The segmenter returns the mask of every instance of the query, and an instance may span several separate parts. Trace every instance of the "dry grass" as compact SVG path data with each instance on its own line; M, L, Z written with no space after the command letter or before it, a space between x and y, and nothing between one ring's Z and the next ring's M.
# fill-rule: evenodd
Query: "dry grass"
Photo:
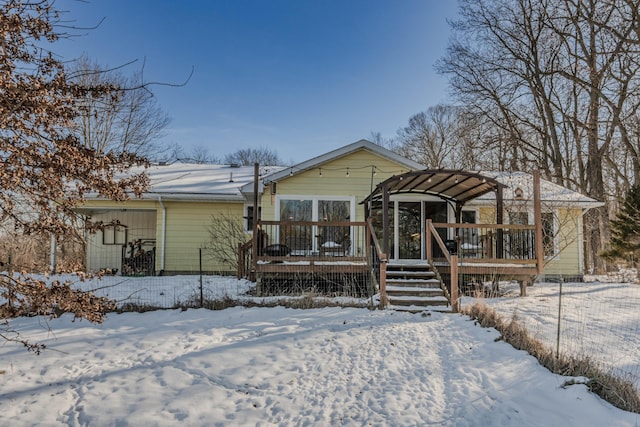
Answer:
M478 303L465 307L461 310L484 327L494 328L502 334L499 338L510 344L517 349L526 351L538 359L540 363L552 372L565 376L582 377L588 378L586 385L591 391L620 409L640 414L640 396L633 382L613 373L609 370L604 369L588 357L580 358L561 355L557 358L555 353L540 341L532 338L525 327L518 320L517 316L513 316L511 320L507 321L494 310L482 303ZM576 383L569 381L564 385L570 385Z

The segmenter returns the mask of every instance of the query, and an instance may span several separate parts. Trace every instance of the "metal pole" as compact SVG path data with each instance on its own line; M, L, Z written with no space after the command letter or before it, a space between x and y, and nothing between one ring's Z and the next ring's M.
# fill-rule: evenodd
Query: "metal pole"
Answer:
M204 307L203 306L203 283L202 256L202 248L199 248L199 269L200 277L199 275L200 295L200 308Z
M563 280L561 279L560 278L559 287L559 296L558 311L557 332L557 343L556 358L559 358L560 339L561 327L561 312L562 302L561 304L562 298L562 284Z

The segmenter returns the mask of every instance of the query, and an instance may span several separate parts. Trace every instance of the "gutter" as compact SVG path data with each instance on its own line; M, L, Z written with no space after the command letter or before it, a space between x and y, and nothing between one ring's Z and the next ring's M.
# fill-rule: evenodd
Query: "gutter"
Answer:
M161 207L162 211L161 235L161 240L160 263L160 268L159 275L163 275L165 268L165 249L166 227L166 207L163 202L162 196L158 195L158 201Z

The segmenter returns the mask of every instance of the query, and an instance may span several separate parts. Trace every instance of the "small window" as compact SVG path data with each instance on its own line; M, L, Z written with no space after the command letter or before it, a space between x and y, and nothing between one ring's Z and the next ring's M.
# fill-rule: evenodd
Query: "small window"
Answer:
M254 207L253 206L247 206L247 211L246 209L247 214L245 217L246 220L245 229L247 232L253 231ZM261 217L261 207L259 207L258 210L258 219L262 218Z
M551 257L555 255L555 221L553 212L542 212L542 223L543 245L544 253L545 257Z
M127 235L127 226L120 224L115 224L106 226L103 231L103 245L123 245L126 243Z

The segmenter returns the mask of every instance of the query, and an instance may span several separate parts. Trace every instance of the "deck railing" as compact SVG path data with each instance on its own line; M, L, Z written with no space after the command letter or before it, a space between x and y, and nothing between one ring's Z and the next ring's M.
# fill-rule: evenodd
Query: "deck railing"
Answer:
M271 294L275 292L289 292L293 293L316 292L341 296L354 296L359 297L373 295L373 278L370 265L371 251L366 222L329 221L258 221L256 232L258 238L252 264L256 275L258 293Z
M366 242L366 222L289 221L259 221L261 239L258 246L258 253L256 259L260 261L316 261L320 260L331 261L366 261L368 248Z
M484 262L494 260L500 262L523 263L536 263L536 225L485 224L460 224L432 223L437 233L442 239L449 252L457 254L459 258L467 261L480 260ZM438 258L443 257L440 252L434 251L433 257Z

